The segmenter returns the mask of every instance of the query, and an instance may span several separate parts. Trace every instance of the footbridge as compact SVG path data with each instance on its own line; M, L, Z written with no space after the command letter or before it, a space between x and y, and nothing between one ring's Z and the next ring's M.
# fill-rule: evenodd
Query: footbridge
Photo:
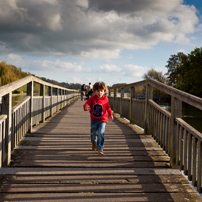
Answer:
M108 122L106 126L104 156L99 156L96 151L91 151L90 134L90 121L88 112L84 112L82 108L84 101L80 101L80 92L50 84L32 76L28 77L0 87L0 96L2 97L0 123L0 201L27 201L58 201L155 201L202 201L201 197L196 191L193 186L200 192L202 191L201 179L202 175L202 134L182 119L182 101L202 111L202 99L180 91L151 79L135 83L113 87L109 88L108 96L115 118L112 122ZM171 102L171 111L167 111L154 101L153 96L156 92L168 96ZM13 92L23 86L26 90L24 98L16 105L12 104Z

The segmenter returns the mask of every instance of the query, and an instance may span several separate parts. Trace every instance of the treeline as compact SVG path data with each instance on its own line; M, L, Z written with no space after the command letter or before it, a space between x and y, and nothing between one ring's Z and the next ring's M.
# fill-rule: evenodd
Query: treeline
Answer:
M0 86L2 86L12 82L20 79L29 75L31 74L29 73L24 72L20 69L22 68L18 68L13 65L6 64L5 62L0 62Z
M188 54L187 55L182 52L178 52L177 54L171 55L167 62L166 68L168 69L167 73L164 75L160 72L156 71L153 67L142 77L145 79L151 78L171 86L188 93L202 98L202 81L201 77L202 73L202 47L200 48L196 48Z
M55 85L60 85L58 86L64 87L70 89L80 89L81 88L81 84L77 83L76 84L72 83L68 84L70 83L61 82L61 83L54 80L48 79L44 77L41 77L42 80Z
M35 76L36 75L32 74L28 72L23 72L21 68L18 68L13 65L8 64L5 62L0 62L0 86L2 86L12 82L23 78L29 75L31 75ZM82 84L75 83L77 84L71 83L66 83L64 82L60 83L54 80L47 79L43 77L40 77L36 76L38 78L43 80L44 81L51 83L55 85L59 85L59 86L71 89L80 89L81 85Z
M197 48L189 54L187 55L181 52L178 53L174 55L171 55L166 66L168 68L168 72L166 73L168 81L168 84L181 90L199 97L202 97L202 46L201 48Z

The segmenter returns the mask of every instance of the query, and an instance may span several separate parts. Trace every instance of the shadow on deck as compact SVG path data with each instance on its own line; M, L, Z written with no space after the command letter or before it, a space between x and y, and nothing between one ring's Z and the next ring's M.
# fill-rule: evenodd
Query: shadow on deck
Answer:
M136 130L130 127L121 119L116 115L115 121L107 123L105 135L105 156L99 156L96 151L91 151L90 133L90 124L89 113L82 110L82 106L84 102L78 100L67 107L46 122L35 127L33 133L24 137L12 155L13 162L11 168L0 168L0 201L36 201L55 201L59 202L64 201L84 201L88 202L93 201L155 201L202 201L201 197L197 194L193 188L179 170L170 168L169 158L150 135L138 134Z

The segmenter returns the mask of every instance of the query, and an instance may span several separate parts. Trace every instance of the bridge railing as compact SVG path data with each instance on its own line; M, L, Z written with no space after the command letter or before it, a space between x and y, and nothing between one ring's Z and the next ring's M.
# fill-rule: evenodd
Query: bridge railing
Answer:
M40 122L44 122L46 118L50 117L61 109L69 104L73 101L78 98L79 94L76 90L73 90L65 88L45 82L33 76L29 76L19 80L11 83L4 86L0 87L0 96L2 99L1 107L0 124L0 167L9 165L11 161L11 153L22 137L27 133L32 133L32 127ZM26 90L27 89L25 98L15 106L12 106L12 92L21 87L26 86ZM39 85L39 95L37 96L34 95L35 88L35 84Z
M161 83L151 79L126 85L121 85L117 87L113 87L109 88L109 102L114 112L119 113L121 117L124 117L129 120L131 124L135 124L143 128L145 134L151 134L158 143L167 153L170 157L170 163L173 168L178 168L183 171L197 188L199 192L202 192L202 134L183 120L182 119L182 102L184 102L201 110L202 110L202 99ZM153 90L156 89L170 96L171 100L171 112L169 112L163 108L153 100ZM143 96L139 97L136 96L136 91L140 86L143 90ZM124 90L130 88L130 97L124 97Z

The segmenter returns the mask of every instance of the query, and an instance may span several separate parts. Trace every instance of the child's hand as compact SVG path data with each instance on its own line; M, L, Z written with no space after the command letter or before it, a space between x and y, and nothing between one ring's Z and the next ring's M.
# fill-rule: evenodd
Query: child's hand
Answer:
M90 110L90 106L88 105L86 105L84 109L85 111L89 111Z
M109 117L109 120L112 121L113 119L113 115Z

